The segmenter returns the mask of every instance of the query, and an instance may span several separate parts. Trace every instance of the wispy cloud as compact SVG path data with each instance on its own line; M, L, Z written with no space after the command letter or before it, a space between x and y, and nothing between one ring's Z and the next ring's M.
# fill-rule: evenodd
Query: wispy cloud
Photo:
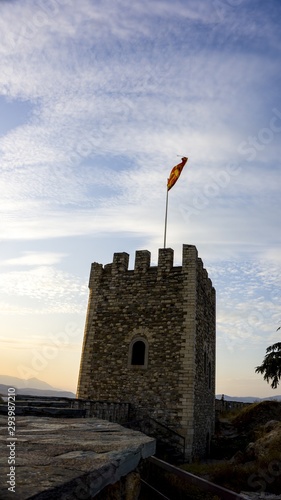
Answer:
M230 261L215 265L211 265L208 269L214 284L218 284L217 307L217 320L218 342L223 344L227 350L247 350L258 347L264 349L268 344L278 341L278 334L276 330L280 323L281 317L280 293L281 285L281 268L269 261L237 262Z
M87 286L78 278L57 268L42 265L26 270L15 270L8 272L3 272L1 275L0 294L7 299L9 297L13 298L13 302L19 305L14 307L20 313L32 313L32 307L38 312L42 313L51 312L79 313L84 312L84 300L87 294ZM26 303L22 302L22 299L27 299Z
M11 266L15 267L22 266L50 266L59 263L66 254L45 253L25 252L22 256L15 258L5 260L0 262L0 266Z

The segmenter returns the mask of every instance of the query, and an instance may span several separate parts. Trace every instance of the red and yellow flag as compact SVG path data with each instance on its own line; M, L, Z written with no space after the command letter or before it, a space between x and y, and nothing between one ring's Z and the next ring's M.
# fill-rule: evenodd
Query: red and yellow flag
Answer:
M167 190L169 191L174 185L177 181L188 159L187 157L183 157L181 163L173 167L170 173L170 175L167 182Z

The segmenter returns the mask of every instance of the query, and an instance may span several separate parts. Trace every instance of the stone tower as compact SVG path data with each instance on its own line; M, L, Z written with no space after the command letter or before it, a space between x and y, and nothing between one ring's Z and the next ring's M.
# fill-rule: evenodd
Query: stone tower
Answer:
M182 266L173 267L173 249L159 249L158 266L150 266L150 252L145 250L136 252L134 270L128 270L129 254L115 252L112 265L92 264L89 283L90 290L77 397L116 402L130 402L136 410L146 411L148 415L168 426L185 438L185 459L189 460L204 456L209 445L210 438L214 431L215 409L215 291L194 245L183 245Z

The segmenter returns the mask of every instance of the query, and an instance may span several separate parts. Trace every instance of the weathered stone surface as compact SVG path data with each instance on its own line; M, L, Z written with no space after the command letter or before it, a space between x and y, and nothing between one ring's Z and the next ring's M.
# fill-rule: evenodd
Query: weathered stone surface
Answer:
M203 456L208 449L210 438L214 430L215 412L215 291L195 247L191 245L183 245L182 266L173 266L173 249L159 249L158 266L150 266L150 254L147 250L137 251L134 270L128 270L129 257L127 253L115 253L113 263L103 266L97 263L92 264L89 285L90 290L77 397L99 400L131 403L136 409L147 410L148 414L184 436L185 442L186 459ZM144 363L132 363L134 342L142 342L145 347Z
M0 500L25 500L29 499L40 500L89 500L106 486L118 482L122 476L126 476L138 466L140 460L154 454L155 450L155 441L141 433L124 428L119 425L102 420L92 419L75 419L77 420L30 417L17 417L16 422L16 440L8 435L7 426L7 418L0 416L0 441L1 445L0 466ZM7 444L15 440L16 456L16 484L15 493L9 492L7 481L10 468L8 464L9 452Z

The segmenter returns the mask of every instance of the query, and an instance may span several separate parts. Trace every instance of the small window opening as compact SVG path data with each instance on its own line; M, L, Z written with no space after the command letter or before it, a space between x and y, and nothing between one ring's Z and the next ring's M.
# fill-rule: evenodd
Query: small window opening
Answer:
M144 365L145 363L145 349L146 347L144 342L142 341L137 341L133 344L132 353L132 357L131 364L134 365Z

